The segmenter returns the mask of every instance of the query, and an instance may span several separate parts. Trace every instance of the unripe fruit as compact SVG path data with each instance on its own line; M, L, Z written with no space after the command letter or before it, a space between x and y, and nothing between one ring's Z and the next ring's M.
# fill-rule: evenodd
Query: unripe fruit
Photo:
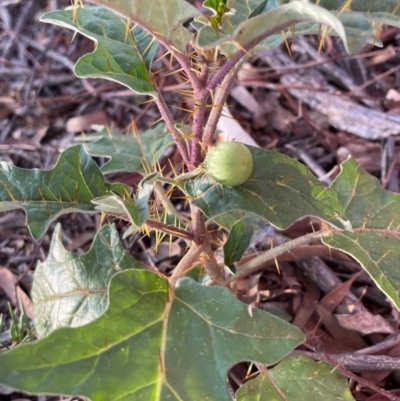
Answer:
M253 158L249 149L244 145L237 142L230 141L228 142L223 142L214 147L209 149L204 162L205 169L216 181L225 186L234 187L242 184L247 181L251 174L253 169Z

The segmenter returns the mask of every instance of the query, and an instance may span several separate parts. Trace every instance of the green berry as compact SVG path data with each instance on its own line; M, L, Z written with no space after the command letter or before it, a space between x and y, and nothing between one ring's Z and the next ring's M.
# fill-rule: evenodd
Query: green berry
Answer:
M225 186L234 187L242 184L247 181L251 174L253 169L253 158L249 149L244 145L237 142L230 141L228 142L223 142L216 146L210 149L206 156L204 164L206 170L216 181Z

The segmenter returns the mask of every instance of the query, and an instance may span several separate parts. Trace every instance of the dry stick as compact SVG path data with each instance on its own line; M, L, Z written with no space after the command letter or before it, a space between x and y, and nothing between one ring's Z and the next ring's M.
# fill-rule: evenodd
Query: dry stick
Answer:
M235 275L229 277L223 284L225 287L234 281L251 273L259 268L262 264L274 259L286 252L298 247L299 246L307 244L313 240L320 239L333 233L332 231L327 230L325 231L320 231L308 234L290 241L267 251L258 256L246 263L241 266L240 267Z
M354 380L368 388L369 388L384 396L386 396L389 400L394 401L400 401L400 397L399 397L388 391L383 389L363 378L353 373L340 365L336 365L336 369L337 369L346 377ZM326 355L325 356L326 360L332 364L336 364Z
M292 354L301 355L317 360L325 360L329 358L328 360L335 364L339 364L348 369L359 371L391 371L400 369L400 358L386 355L361 355L356 353L332 354L328 354L316 352L312 352L299 350L300 351L293 351Z

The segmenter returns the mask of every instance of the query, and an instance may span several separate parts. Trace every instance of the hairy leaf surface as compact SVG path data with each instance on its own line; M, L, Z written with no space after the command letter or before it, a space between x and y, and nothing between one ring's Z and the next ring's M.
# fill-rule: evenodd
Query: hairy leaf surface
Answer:
M114 227L105 225L97 234L89 251L83 255L78 255L67 251L64 247L61 240L61 226L57 225L52 238L49 254L46 260L37 264L32 289L32 298L35 310L35 327L40 337L44 337L59 327L77 327L85 325L99 317L105 310L108 304L108 296L107 289L112 276L119 271L134 268L145 268L142 263L130 257L125 251L120 242L118 233Z
M0 383L25 391L36 393L57 393L86 396L95 401L118 400L191 401L206 400L231 401L226 381L227 369L242 360L260 361L265 364L275 364L304 340L303 334L295 327L265 312L256 309L249 315L247 305L241 303L226 289L201 285L188 278L180 279L174 295L169 289L166 280L149 271L137 270L128 270L116 274L111 281L109 291L109 306L106 312L95 321L85 326L76 328L61 328L38 342L20 346L0 356Z
M367 42L373 40L373 34L371 24L360 14L356 20L352 19L344 19L342 21L333 14L324 8L308 2L302 1L294 1L275 8L264 8L269 11L263 12L259 9L257 15L240 23L230 34L226 34L210 26L206 26L200 29L197 39L197 45L202 48L211 48L228 43L234 44L239 49L247 48L250 46L254 46L264 39L293 25L303 22L313 22L325 25L334 30L343 41L347 51L351 53L359 51ZM277 40L273 38L264 43L270 46ZM346 20L351 21L347 30Z
M323 242L332 247L343 251L349 254L359 261L380 288L396 305L400 310L400 270L398 261L400 260L400 195L384 190L376 179L369 174L351 158L341 165L341 172L331 186L332 190L336 191L346 213L346 217L351 223L354 232L347 231L324 238Z
M346 379L341 376L334 368L333 366L325 362L315 362L303 356L290 356L284 360L269 372L271 378L261 375L254 379L249 381L237 391L237 401L288 401L311 400L338 401L354 401Z
M107 163L102 166L101 170L104 174L120 172L135 172L144 173L149 170L148 166L153 166L155 161L159 160L164 153L166 149L174 144L172 136L166 132L164 124L159 124L155 127L150 129L139 135L127 134L129 135L123 135L117 132L105 129L96 134L85 135L83 139L87 150L90 155L103 157L111 159Z
M60 156L55 167L51 170L27 169L19 168L5 162L0 162L0 211L6 211L16 209L22 209L26 212L28 228L35 239L39 239L43 235L50 224L60 215L72 212L94 212L95 205L90 201L96 198L117 193L121 195L129 194L129 187L122 184L111 184L106 182L103 175L96 164L87 153L82 145L78 145L66 149Z
M85 6L85 8L79 7L72 8L62 11L56 11L48 13L41 17L41 21L54 24L74 30L94 41L96 45L94 52L81 57L75 65L75 74L82 78L103 78L117 82L140 94L146 94L157 98L157 93L153 84L149 71L155 53L157 49L157 42L152 43L152 38L139 27L133 27L130 22L103 7L97 7Z
M264 218L276 227L283 229L288 227L298 219L307 216L316 216L342 228L342 223L336 218L342 216L343 210L336 193L322 183L303 165L291 158L276 152L249 147L253 156L254 169L249 179L242 185L235 187L228 187L217 184L207 177L203 176L187 182L185 188L189 196L193 198L193 203L201 209L207 217L211 218L226 212L236 210L243 210L254 213Z
M107 7L123 15L137 24L163 43L170 44L180 52L185 52L187 45L193 36L182 24L188 20L200 14L196 8L184 0L92 0L93 2Z
M244 253L247 249L250 243L254 230L252 225L249 225L242 221L236 221L232 227L230 231L229 236L223 247L224 253L224 261L225 265L230 266L234 263L240 260Z

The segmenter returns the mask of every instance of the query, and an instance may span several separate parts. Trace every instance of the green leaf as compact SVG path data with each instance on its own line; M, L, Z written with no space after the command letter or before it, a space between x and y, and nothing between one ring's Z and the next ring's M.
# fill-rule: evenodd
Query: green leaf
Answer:
M108 296L107 289L112 276L117 272L127 269L144 269L144 264L130 257L125 251L120 242L118 233L114 227L106 225L96 235L89 251L83 255L78 255L67 251L64 247L61 240L61 226L57 225L51 242L49 255L45 261L37 264L32 289L32 298L35 310L35 327L40 337L44 337L59 327L77 327L85 325L99 317L105 310L108 304Z
M111 9L123 15L143 28L162 43L170 44L180 52L184 53L187 45L194 35L182 26L188 20L200 14L198 10L187 2L183 0L93 0L91 1Z
M348 30L341 21L332 13L321 7L305 1L293 1L258 15L239 24L233 32L227 35L216 30L209 26L202 28L197 37L197 46L201 48L211 48L228 43L234 44L239 49L246 48L251 45L255 46L259 42L262 37L266 38L291 26L301 22L308 22L312 21L317 23L326 25L334 30L339 37L343 40L346 50L350 53L359 51L364 46L366 42L373 39L373 33L371 25L363 16L359 15L356 22L352 20ZM276 38L272 40L276 43Z
M243 184L236 187L227 187L214 183L205 176L186 182L185 187L187 194L193 198L193 203L203 211L207 217L212 218L226 212L237 210L243 210L254 213L264 218L276 227L283 229L288 227L298 219L308 215L318 217L338 227L344 227L338 218L343 215L343 210L336 193L322 183L303 165L288 156L272 151L249 147L252 153L254 167L251 177Z
M318 5L329 10L341 10L345 7L346 12L350 12L356 15L360 15L372 22L374 22L400 27L400 9L398 0L382 0L378 1L374 0L353 0L349 2L346 0L311 0L315 3L318 1Z
M137 192L135 198L136 203L139 213L139 220L137 226L140 226L145 223L148 217L150 209L149 208L149 200L154 188L154 183L159 176L159 173L154 173L144 178L138 185Z
M41 21L54 24L74 30L94 41L96 45L94 52L83 56L78 61L75 67L75 74L82 78L103 78L117 82L127 87L136 93L150 95L157 98L157 93L149 72L154 55L157 49L157 42L151 43L152 39L139 27L134 27L118 15L102 7L95 7L85 6L85 8L77 7L62 11L51 12L42 16Z
M107 213L115 215L120 215L127 218L130 222L132 224L140 226L140 216L138 207L135 203L131 198L123 198L117 195L110 195L93 200L92 202L95 206L95 210L103 213Z
M365 269L383 292L393 301L400 310L400 270L397 265L400 258L400 195L384 190L379 183L377 179L371 176L359 165L352 158L341 164L341 172L330 187L337 193L345 211L346 217L351 223L354 232L339 232L323 239L323 242L332 247L343 251L354 257Z
M83 139L87 150L90 155L95 156L110 158L110 161L103 165L100 170L105 174L120 172L133 172L146 173L146 167L154 165L154 162L160 159L168 147L173 146L174 143L171 135L165 131L165 124L158 124L157 126L144 132L143 134L135 136L133 134L125 135L104 129L99 133L95 134L85 135Z
M242 221L237 221L232 227L228 238L223 247L224 251L224 262L226 266L230 266L234 263L240 260L244 253L247 249L251 241L252 236L254 231L252 226L246 224Z
M93 401L119 400L124 401L144 400L149 401L191 401L208 400L231 401L226 382L227 372L234 364L244 360L259 361L265 364L275 364L304 340L303 334L295 327L265 312L256 309L249 315L247 306L236 299L227 289L200 285L188 278L180 279L174 294L170 291L166 280L149 271L137 270L128 270L116 274L111 281L109 291L109 306L106 312L95 321L83 327L58 329L45 338L35 343L18 347L0 356L0 383L17 389L34 393L60 393L88 397Z
M47 171L36 169L22 169L5 162L0 162L0 211L6 211L16 209L22 209L26 212L27 224L32 235L35 239L39 239L45 232L52 221L62 214L74 212L94 212L94 205L91 201L96 198L112 194L114 192L121 194L129 194L129 187L122 184L110 184L106 182L98 167L86 152L82 145L78 145L69 148L62 153L54 168Z
M315 362L310 359L300 356L289 356L270 371L271 379L263 375L249 381L237 391L237 401L293 401L306 400L343 401L354 401L346 379L341 376L331 365L325 362Z

